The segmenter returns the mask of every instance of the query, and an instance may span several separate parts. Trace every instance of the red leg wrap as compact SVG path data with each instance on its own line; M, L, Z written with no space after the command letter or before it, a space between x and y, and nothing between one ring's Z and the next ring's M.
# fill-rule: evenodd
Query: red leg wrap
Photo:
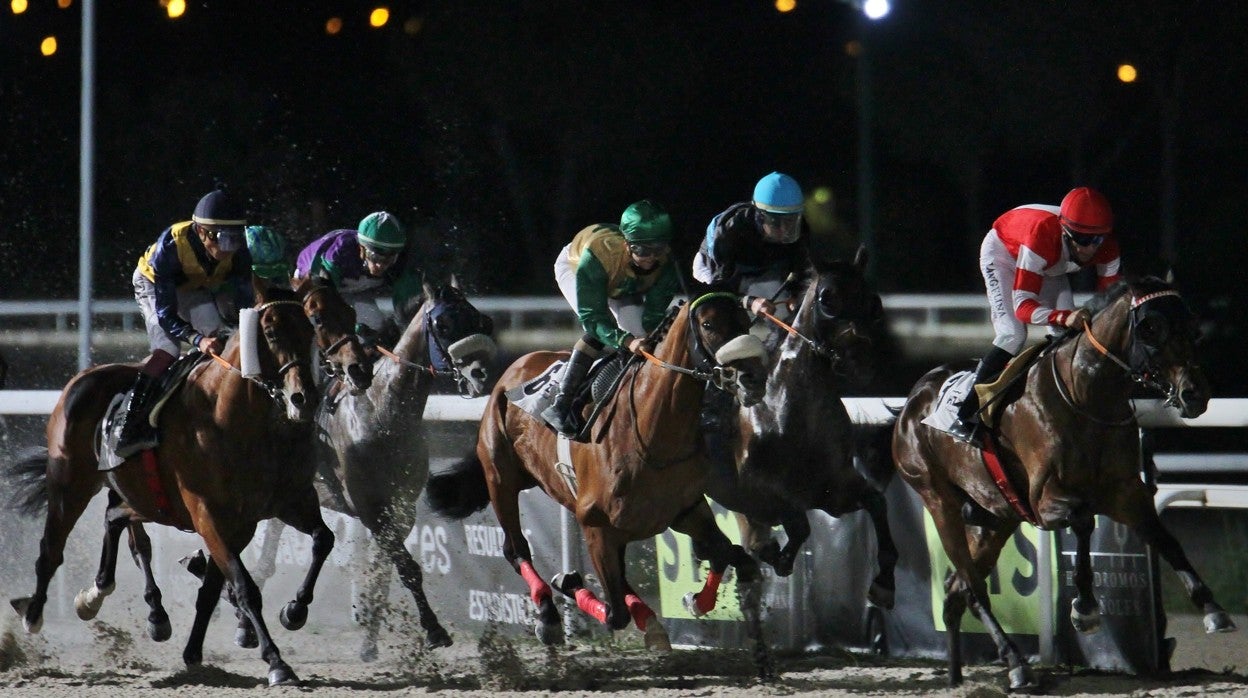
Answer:
M522 560L519 565L520 569L520 574L529 586L531 598L535 604L540 606L542 599L551 597L552 591L548 584L544 581L536 571L531 563L526 560Z
M708 572L704 587L696 596L695 600L698 610L704 614L710 612L715 606L717 597L717 593L723 574L712 570Z
M655 617L655 613L650 609L640 597L635 594L630 593L625 596L626 605L633 620L637 628L644 632L646 628L649 619Z
M582 588L575 591L575 597L579 608L583 611L603 624L607 623L607 618L606 605L595 596L589 589Z

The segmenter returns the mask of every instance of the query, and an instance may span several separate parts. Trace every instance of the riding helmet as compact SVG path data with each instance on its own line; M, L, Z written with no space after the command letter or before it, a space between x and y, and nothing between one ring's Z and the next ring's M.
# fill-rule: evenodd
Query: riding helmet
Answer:
M777 172L772 172L759 180L754 188L753 203L756 208L770 213L783 214L794 214L801 213L804 207L804 195L798 183L791 176Z
M670 242L672 235L672 224L669 214L659 205L649 200L642 200L629 205L623 212L620 222L620 231L629 243L647 243Z
M277 281L289 279L291 275L291 267L286 258L286 241L283 235L274 229L266 226L248 226L245 230L247 246L251 256L253 273L261 278Z
M1107 235L1113 232L1113 215L1109 202L1100 192L1088 187L1080 187L1071 190L1063 199L1060 206L1059 218L1062 225L1077 233L1092 235Z
M364 246L375 250L390 251L399 251L406 245L406 234L398 220L390 213L383 211L378 211L370 214L361 220L358 229L358 241Z

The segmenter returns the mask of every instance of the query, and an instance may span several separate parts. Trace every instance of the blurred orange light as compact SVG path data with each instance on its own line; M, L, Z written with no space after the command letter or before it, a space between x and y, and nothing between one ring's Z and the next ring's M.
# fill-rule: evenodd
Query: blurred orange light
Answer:
M384 26L388 22L390 13L388 8L384 7L378 7L370 13L369 21L371 26L377 28Z
M68 9L72 4L72 0L57 0L57 6L62 9Z
M1117 70L1117 76L1120 81L1124 83L1133 83L1138 77L1136 68L1130 64L1121 64Z
M57 49L57 41L55 36L48 36L41 41L40 50L43 56L50 56L56 53Z
M419 33L423 27L423 20L419 17L410 17L405 22L403 28L404 33L408 35L415 35Z
M167 7L167 13L170 18L177 18L183 15L186 10L186 5L185 0L169 0L169 3Z
M344 24L340 17L332 17L326 21L325 30L328 35L336 35L340 33Z
M775 0L775 6L778 11L782 13L786 13L792 11L796 5L796 0Z
M28 8L28 4L27 0L11 0L11 9L14 14L23 14Z

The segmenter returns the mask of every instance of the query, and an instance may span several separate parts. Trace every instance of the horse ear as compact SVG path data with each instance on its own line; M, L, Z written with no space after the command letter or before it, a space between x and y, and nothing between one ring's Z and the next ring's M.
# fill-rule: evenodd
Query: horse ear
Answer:
M310 277L290 277L289 282L291 289L300 295L304 295L311 285L312 281Z
M426 299L431 300L435 298L436 293L434 288L426 278L422 278L422 288L423 294Z
M251 280L254 298L257 305L264 303L267 299L266 295L267 291L267 285L261 278L252 273Z
M864 271L868 263L869 255L865 244L860 244L857 250L852 264L861 271Z
M1167 269L1165 274L1163 278L1166 283L1171 286L1175 286L1175 274L1173 266L1167 267Z
M450 287L461 291L461 286L456 274L452 273L450 277L449 283Z

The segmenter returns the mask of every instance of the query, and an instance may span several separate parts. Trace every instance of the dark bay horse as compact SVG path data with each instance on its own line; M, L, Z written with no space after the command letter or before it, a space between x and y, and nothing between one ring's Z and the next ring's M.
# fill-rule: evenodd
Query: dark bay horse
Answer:
M133 381L137 366L116 364L94 367L75 376L65 388L49 420L47 458L13 464L8 471L27 511L46 510L45 529L36 566L37 582L34 596L12 601L30 633L40 630L49 582L62 561L66 538L92 497L105 485L122 498L133 517L199 533L212 555L196 605L196 618L182 657L190 666L202 662L202 642L209 618L226 580L258 631L271 685L292 682L298 679L282 658L261 618L261 596L239 557L260 520L279 514L314 535L315 562L299 595L308 603L320 566L333 544L333 535L322 521L312 478L310 424L319 398L312 384L311 357L314 336L331 334L324 317L309 322L307 295L257 286L256 295L262 341L258 341L260 379L247 379L237 369L241 352L237 335L231 338L219 359L198 365L163 408L163 441L154 451L137 454L107 473L97 470L96 432L111 399ZM351 339L352 350L358 356L359 344Z
M890 532L882 492L854 468L855 426L839 396L846 382L864 384L871 379L872 336L884 318L880 298L868 286L863 275L867 257L861 247L852 263L837 261L822 266L804 294L789 334L776 349L763 402L740 409L735 431L725 451L734 463L713 468L706 493L737 516L745 547L784 576L790 575L797 552L811 532L806 512L817 508L835 517L866 508L875 527L880 569L869 590L870 601L885 608L892 608L897 554ZM787 540L783 548L771 536L771 527L783 524ZM871 478L886 484L892 473L890 459L878 459L888 471Z
M1206 632L1233 631L1234 625L1195 571L1175 538L1162 526L1147 485L1140 476L1138 425L1129 399L1136 384L1159 389L1186 419L1204 413L1211 392L1195 359L1196 321L1177 291L1160 279L1150 277L1119 285L1094 300L1092 323L1056 346L1029 368L1020 394L1002 410L995 436L1000 463L1019 500L1016 507L1008 502L983 463L980 451L920 422L931 409L951 369L942 366L926 374L912 391L895 427L893 447L897 470L923 499L954 569L946 582L943 618L948 631L949 679L955 685L961 682L960 620L968 605L987 629L1008 665L1010 689L1035 689L1037 681L1025 659L991 613L985 580L1003 547L1025 515L1045 531L1070 526L1077 536L1075 583L1078 595L1072 604L1072 623L1083 633L1099 628L1099 606L1093 593L1089 546L1095 515L1104 515L1129 527L1176 569L1193 603L1203 611ZM972 526L963 519L963 505L970 500L996 518L995 524Z
M455 379L462 397L482 396L487 389L496 349L492 337L492 321L472 305L452 276L450 283L437 289L426 283L423 301L392 352L375 366L374 382L367 391L324 402L316 414L317 436L316 458L326 482L322 505L358 518L373 535L380 559L373 559L373 567L391 564L414 599L429 647L450 646L451 639L424 596L421 565L406 549L404 541L416 523L416 504L429 473L429 450L423 423L425 405L438 375ZM375 658L381 615L365 609L366 636L361 654L364 659ZM280 527L269 524L261 550L261 563L271 574ZM371 578L388 587L389 574L374 574ZM365 596L382 596L385 592L375 589Z
M563 642L563 630L550 587L534 568L530 548L520 526L519 493L536 485L574 514L582 531L605 596L605 603L580 583L580 574L561 575L556 587L574 597L582 610L614 630L623 629L632 618L647 637L647 646L670 648L663 626L625 579L624 550L629 542L655 536L669 527L692 537L698 557L712 561L707 590L712 605L719 578L730 564L736 568L742 604L756 640L761 637L758 603L760 576L755 562L719 530L704 494L708 467L698 427L699 405L709 380L731 392L747 405L761 399L765 375L765 351L760 341L748 334L749 320L735 294L709 293L681 307L649 362L633 361L588 443L570 442L571 473L556 468L556 434L543 423L511 404L504 393L541 374L553 362L569 355L565 352L534 352L520 358L510 366L493 389L480 426L476 454L430 479L426 492L435 512L460 519L490 503L504 531L503 554L527 584L539 614L535 632L547 645Z

